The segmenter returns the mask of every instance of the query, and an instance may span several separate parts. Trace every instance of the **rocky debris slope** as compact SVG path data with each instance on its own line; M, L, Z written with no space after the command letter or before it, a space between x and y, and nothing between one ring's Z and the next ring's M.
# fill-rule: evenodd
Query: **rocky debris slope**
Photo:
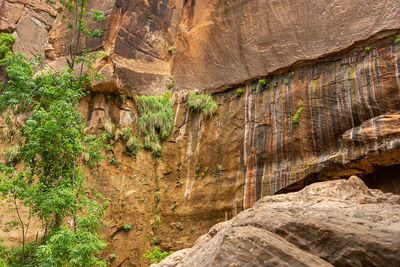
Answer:
M158 266L303 266L400 266L400 257L400 196L370 189L357 176L353 176L348 180L339 180L317 183L308 186L299 192L266 197L257 202L253 207L241 213L229 221L213 226L209 232L198 239L194 247L177 252L162 261Z

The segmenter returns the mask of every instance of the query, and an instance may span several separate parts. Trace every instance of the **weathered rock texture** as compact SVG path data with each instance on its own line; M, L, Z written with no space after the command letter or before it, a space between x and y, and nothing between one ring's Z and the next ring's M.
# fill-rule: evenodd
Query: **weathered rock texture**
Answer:
M369 52L358 49L347 55L314 65L294 69L284 74L270 77L269 82L273 86L262 93L252 94L251 85L247 87L245 110L245 122L244 158L246 162L246 182L245 205L249 207L262 195L273 194L284 188L294 184L299 180L306 183L318 179L327 179L345 177L351 174L374 172L374 165L388 166L398 163L398 157L394 157L392 153L398 153L399 143L399 103L400 82L399 78L400 46L394 44L390 40L377 43L377 47ZM297 127L293 120L294 116L302 101L303 108ZM253 85L259 91L261 86Z
M174 74L176 78L176 87L186 89L205 89L225 88L229 85L238 83L276 71L306 60L314 60L326 55L345 49L357 42L381 35L383 31L400 28L400 15L399 4L392 0L377 1L373 0L345 0L323 1L259 0L240 1L224 0L209 0L199 1L189 0L184 9L184 14L176 43L176 55L174 59Z
M259 201L251 208L241 213L229 221L213 226L209 232L198 239L192 248L179 251L165 259L156 266L296 266L398 266L400 262L399 255L400 249L400 196L369 189L357 176L353 176L348 180L340 180L317 183L308 186L299 192L266 197Z
M262 0L234 1L196 0L92 0L88 4L105 12L107 21L100 23L89 22L90 26L102 29L104 33L100 39L83 38L82 43L92 51L103 49L111 54L100 61L99 70L107 77L107 81L96 83L91 93L82 100L80 109L87 119L88 131L99 132L103 121L112 121L116 128L131 127L135 136L137 113L134 98L137 94L162 94L168 89L167 83L172 77L175 84L172 90L175 103L175 126L170 138L163 144L163 156L156 162L149 151L140 150L135 160L123 153L125 145L122 140L117 140L97 170L85 170L90 180L96 182L104 195L112 199L107 217L109 224L104 230L109 245L103 256L113 253L118 257L111 262L112 266L143 266L149 262L141 256L153 244L149 241L157 236L160 246L166 250L176 250L190 246L215 223L230 219L239 212L250 207L263 196L300 189L311 182L348 177L356 173L373 187L399 193L400 135L399 129L400 105L400 44L392 44L396 34L400 33L400 2L396 0L367 1L355 0L316 1ZM57 68L64 66L71 37L60 17L41 0L0 0L0 32L11 32L18 38L14 48L30 55L43 54L48 65ZM219 106L218 112L211 120L187 108L186 93L193 90L212 93ZM9 243L16 243L13 234L0 231L0 235ZM302 100L303 108L296 124L293 120ZM111 157L120 162L119 168L108 163ZM127 222L134 227L128 232L121 230ZM267 83L264 87L257 84L258 78L265 78ZM243 95L236 96L237 88L247 89ZM30 238L35 238L37 229L31 229ZM159 228L155 221L159 216L162 222Z

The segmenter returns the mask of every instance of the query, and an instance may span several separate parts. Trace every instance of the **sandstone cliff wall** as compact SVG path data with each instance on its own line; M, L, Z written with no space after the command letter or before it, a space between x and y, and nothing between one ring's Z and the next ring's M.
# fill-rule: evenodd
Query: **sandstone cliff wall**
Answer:
M147 264L142 255L151 245L151 239L157 236L162 249L175 250L192 245L195 239L216 223L231 218L263 196L298 189L314 181L345 178L353 174L372 175L380 168L399 164L399 136L400 44L393 44L395 34L400 32L400 2L393 0L369 1L276 1L252 0L248 1L182 0L173 1L133 0L91 1L92 6L105 11L108 20L95 26L105 30L101 39L85 39L84 44L92 50L104 49L111 54L100 63L100 70L109 80L95 85L91 94L83 99L80 109L87 118L88 128L98 132L102 121L112 121L117 128L132 127L135 135L137 113L133 98L138 94L162 94L168 89L167 82L174 76L175 122L174 131L164 145L162 158L157 162L149 151L140 150L135 160L123 153L124 143L118 140L97 170L86 171L91 180L99 186L101 192L112 199L107 218L109 225L104 229L109 245L104 255L117 254L112 266L142 266ZM18 40L14 48L29 54L44 54L48 64L55 67L64 66L69 37L59 17L40 0L0 0L0 31L13 32ZM212 93L219 106L218 112L211 120L187 109L186 93L192 90ZM128 232L121 230L125 223L133 224L133 229ZM119 168L108 163L111 157L120 162ZM243 95L237 96L237 88L247 89ZM155 227L158 216L162 220L161 228ZM259 78L267 80L263 87L257 83ZM298 122L292 120L301 106ZM11 236L0 231L0 236ZM37 234L32 230L31 239Z

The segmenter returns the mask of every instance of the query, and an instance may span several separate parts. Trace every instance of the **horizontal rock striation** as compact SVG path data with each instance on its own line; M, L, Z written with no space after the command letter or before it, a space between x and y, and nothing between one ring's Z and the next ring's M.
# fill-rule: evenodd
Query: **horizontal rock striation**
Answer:
M176 252L155 266L161 267L178 266L313 266L395 266L399 265L400 242L398 238L400 234L400 196L369 189L359 178L354 176L347 180L340 180L318 183L308 186L299 192L282 195L265 197L249 209L241 213L229 221L215 225L207 234L200 237L192 248Z
M173 67L173 74L176 78L176 89L206 89L213 91L219 88L223 88L287 68L292 65L310 60L315 60L348 48L356 43L366 40L372 37L378 37L392 31L400 28L400 4L395 0L346 0L324 1L258 0L237 1L225 0L212 0L202 1L188 0L186 4L175 44L176 48Z

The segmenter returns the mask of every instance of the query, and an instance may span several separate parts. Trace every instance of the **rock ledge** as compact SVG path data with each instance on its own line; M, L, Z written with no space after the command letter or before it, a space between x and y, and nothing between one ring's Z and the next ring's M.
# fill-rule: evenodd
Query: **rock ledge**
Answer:
M299 192L266 197L257 202L254 207L247 210L230 220L213 226L207 234L200 237L192 248L179 251L171 255L156 266L312 266L400 266L400 196L370 189L357 176L353 176L348 180L338 180L312 184Z

